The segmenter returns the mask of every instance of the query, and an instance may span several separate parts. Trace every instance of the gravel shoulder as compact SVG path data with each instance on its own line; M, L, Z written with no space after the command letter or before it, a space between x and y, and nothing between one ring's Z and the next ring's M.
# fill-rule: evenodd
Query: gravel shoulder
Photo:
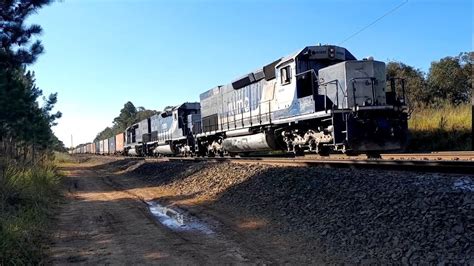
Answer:
M473 263L474 179L468 176L341 169L282 167L252 164L177 162L145 162L141 160L107 160L78 168L70 167L67 181L68 199L59 217L51 254L53 263L81 262L86 263L170 263L186 264L211 262L218 263L289 263L293 264L322 263L406 263ZM151 201L173 207L211 227L217 233L209 236L194 232L176 232L162 225L151 216L145 203Z

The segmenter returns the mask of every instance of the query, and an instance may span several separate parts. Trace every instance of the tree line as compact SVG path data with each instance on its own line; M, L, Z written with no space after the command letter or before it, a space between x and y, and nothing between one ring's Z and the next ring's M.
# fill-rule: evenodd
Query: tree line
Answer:
M45 158L52 150L65 148L62 142L56 138L51 129L56 124L56 120L61 117L61 113L52 111L57 101L57 92L44 97L42 90L36 86L34 72L27 70L27 66L35 62L45 49L39 40L34 38L42 32L41 26L35 24L26 26L25 20L43 6L50 4L52 0L11 0L7 1L0 1L0 132L0 157L21 160L25 162L33 162ZM42 104L37 103L42 99Z
M472 66L474 58L474 52L464 52L456 56L448 56L443 58L438 61L433 61L427 74L419 69L405 64L401 62L389 62L387 65L387 76L403 78L405 81L405 90L408 103L412 109L427 106L435 107L444 104L458 105L470 102L471 98L471 91L473 79L473 73Z
M109 138L118 134L125 131L126 128L140 121L159 113L158 111L145 109L144 107L140 107L136 108L132 102L128 101L120 111L119 115L113 119L113 127L107 127L99 133L94 140L94 142L108 138Z

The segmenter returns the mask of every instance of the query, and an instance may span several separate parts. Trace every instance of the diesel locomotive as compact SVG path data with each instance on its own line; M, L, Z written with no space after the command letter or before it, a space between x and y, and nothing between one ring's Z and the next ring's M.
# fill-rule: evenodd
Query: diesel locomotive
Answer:
M127 128L123 135L124 139L123 149L114 153L142 156L159 155L177 155L220 156L254 152L282 150L298 154L308 152L327 154L332 152L353 153L376 153L403 149L407 139L407 129L408 109L405 103L404 81L394 77L387 77L385 63L368 58L359 61L345 48L332 45L318 45L306 47L286 57L281 58L243 76L225 85L216 86L200 95L200 102L187 103L167 108L162 112ZM106 153L105 144L99 143L90 145L90 150L96 147L94 153Z

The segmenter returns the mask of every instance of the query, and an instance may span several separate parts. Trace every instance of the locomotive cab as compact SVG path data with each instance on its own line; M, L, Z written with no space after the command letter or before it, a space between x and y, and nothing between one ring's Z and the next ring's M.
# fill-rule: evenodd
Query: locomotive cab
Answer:
M276 67L276 79L275 98L273 110L275 118L281 118L276 122L282 124L286 121L289 125L276 130L281 136L288 151L296 152L301 151L312 151L325 153L331 150L346 152L375 152L391 150L399 150L403 147L407 133L407 110L404 99L404 88L401 97L395 93L394 85L396 80L392 79L387 91L385 63L371 59L357 60L351 53L344 48L330 45L307 47L301 51L282 60Z

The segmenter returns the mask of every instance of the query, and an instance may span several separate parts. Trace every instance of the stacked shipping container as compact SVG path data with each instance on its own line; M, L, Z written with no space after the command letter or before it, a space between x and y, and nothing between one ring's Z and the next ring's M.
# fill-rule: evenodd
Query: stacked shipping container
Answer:
M116 153L120 153L119 154L123 153L124 147L125 138L125 134L124 133L120 133L115 136L115 147Z
M115 140L115 136L114 136L108 139L108 153L111 154L115 154L116 150Z
M99 154L104 154L104 140L100 140L99 143L99 148L100 146L99 150Z
M104 142L103 145L103 154L108 154L109 152L109 148L108 139L106 139L102 142Z

